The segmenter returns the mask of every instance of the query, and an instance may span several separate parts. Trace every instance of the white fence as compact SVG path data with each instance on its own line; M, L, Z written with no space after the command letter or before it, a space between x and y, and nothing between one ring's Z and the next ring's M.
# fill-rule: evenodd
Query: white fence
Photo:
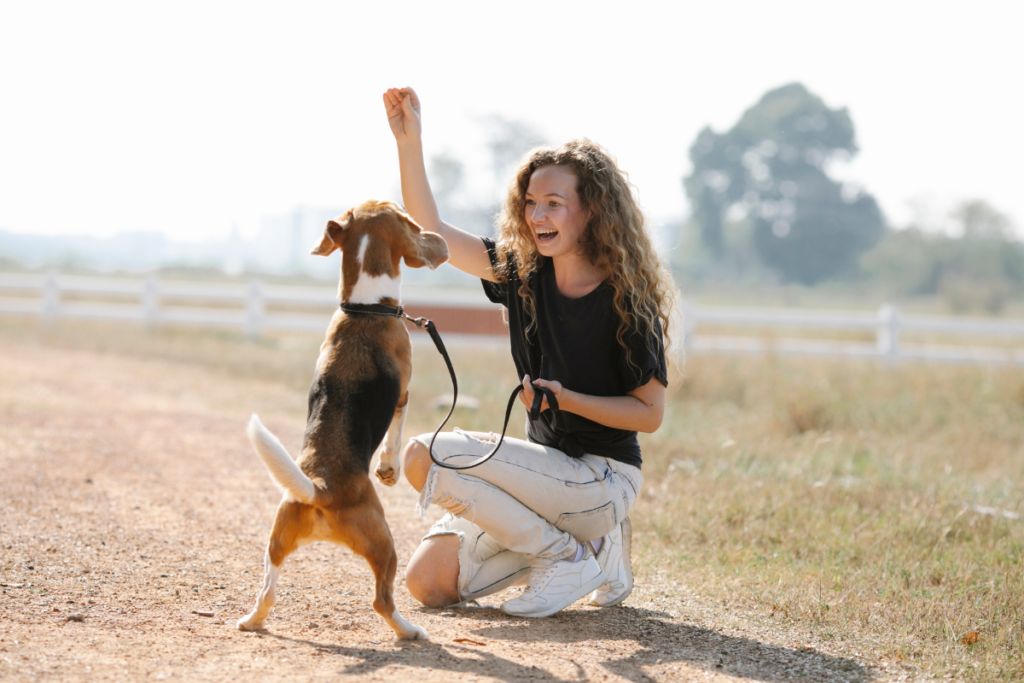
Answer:
M187 282L148 277L144 279L73 276L54 273L35 275L0 273L0 314L36 314L49 323L61 318L136 321L151 327L174 324L243 329L249 337L257 337L262 331L324 331L338 302L337 286L284 286L268 284L254 278L247 283ZM448 308L476 308L494 311L496 307L480 297L463 294L408 288L403 294L405 305L442 305ZM290 313L268 310L288 307L321 309L325 312Z
M696 306L684 302L685 346L695 352L768 353L944 361L1024 364L1024 327L1024 321L999 320L935 316L905 315L889 304L876 311L855 312ZM89 277L51 273L43 275L0 273L0 314L36 315L51 322L62 318L137 321L151 327L176 324L233 327L254 338L264 331L324 331L338 300L336 287L271 285L254 278L246 284L160 280L155 277L139 278ZM413 316L418 306L494 313L496 307L475 291L432 290L406 286L402 302ZM850 333L862 340L816 339L806 334L797 339L778 336L775 331L796 329ZM754 335L728 336L700 334L700 327L754 329ZM901 341L907 336L942 338L943 344ZM288 308L323 309L302 313L288 312ZM992 346L995 339L1003 339L1004 346Z
M690 307L684 303L683 310L687 337L686 346L697 351L737 353L762 353L879 358L894 361L904 359L949 362L967 362L1024 364L1024 346L1018 346L1017 339L1024 343L1024 321L998 320L945 316L905 315L895 306L883 305L875 312L837 312L813 310ZM710 325L761 329L805 329L868 333L874 337L874 342L830 340L803 338L698 336L693 332L702 325ZM907 336L940 338L942 343L918 341L914 344L903 341ZM992 346L997 339L1005 345Z

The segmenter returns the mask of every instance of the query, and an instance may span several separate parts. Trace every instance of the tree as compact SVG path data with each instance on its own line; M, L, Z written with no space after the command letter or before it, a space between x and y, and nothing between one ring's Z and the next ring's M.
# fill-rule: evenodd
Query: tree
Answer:
M907 229L891 231L877 247L863 257L863 265L872 278L889 291L889 296L939 296L956 312L968 312L980 309L994 314L1002 311L1011 298L1020 296L1024 288L1024 246L1015 239L1012 221L1005 215L981 199L960 203L950 214L961 234L955 238L942 229L946 226L927 222L910 225Z
M853 124L846 108L830 109L799 82L768 91L727 133L719 134L707 127L699 133L689 152L694 171L683 181L703 242L717 258L724 254L723 223L729 208L740 207L753 225L755 248L765 264L779 271L786 278L809 285L855 267L860 255L876 244L884 232L882 215L874 198L853 186L840 184L829 177L826 171L829 161L850 159L857 152Z
M963 202L953 209L950 215L960 225L964 237L970 239L1012 240L1012 224L1010 218L983 200L976 199Z

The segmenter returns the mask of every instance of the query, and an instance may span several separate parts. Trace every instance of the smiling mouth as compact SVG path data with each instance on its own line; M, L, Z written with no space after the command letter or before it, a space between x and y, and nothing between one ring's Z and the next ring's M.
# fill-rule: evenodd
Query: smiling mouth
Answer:
M538 242L547 242L553 240L557 236L558 232L557 230L541 230L536 233Z

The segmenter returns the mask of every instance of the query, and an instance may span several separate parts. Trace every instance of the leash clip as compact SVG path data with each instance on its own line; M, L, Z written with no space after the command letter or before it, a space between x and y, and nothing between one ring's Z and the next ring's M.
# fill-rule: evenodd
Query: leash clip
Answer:
M418 328L424 330L428 329L429 322L430 322L427 318L423 317L418 318L414 318L408 315L403 312L402 317L406 320L414 324Z

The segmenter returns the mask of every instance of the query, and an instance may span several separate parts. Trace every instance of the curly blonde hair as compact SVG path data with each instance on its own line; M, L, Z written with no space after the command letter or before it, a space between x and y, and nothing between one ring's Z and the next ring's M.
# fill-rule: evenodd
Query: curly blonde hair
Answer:
M656 321L660 321L664 336L664 347L668 348L671 339L669 329L678 294L671 275L660 263L647 230L645 217L635 198L626 175L602 147L586 138L580 138L556 147L541 147L533 149L524 156L512 178L498 223L497 250L499 263L494 275L505 282L511 271L510 254L514 259L521 281L518 293L524 300L529 319L528 331L536 326L536 312L528 277L540 267L541 259L533 235L525 220L526 194L533 171L545 166L556 165L572 171L577 179L576 188L582 207L590 211L590 218L578 244L591 263L604 272L613 291L614 308L619 318L617 341L628 353L627 338L634 329L649 340Z

